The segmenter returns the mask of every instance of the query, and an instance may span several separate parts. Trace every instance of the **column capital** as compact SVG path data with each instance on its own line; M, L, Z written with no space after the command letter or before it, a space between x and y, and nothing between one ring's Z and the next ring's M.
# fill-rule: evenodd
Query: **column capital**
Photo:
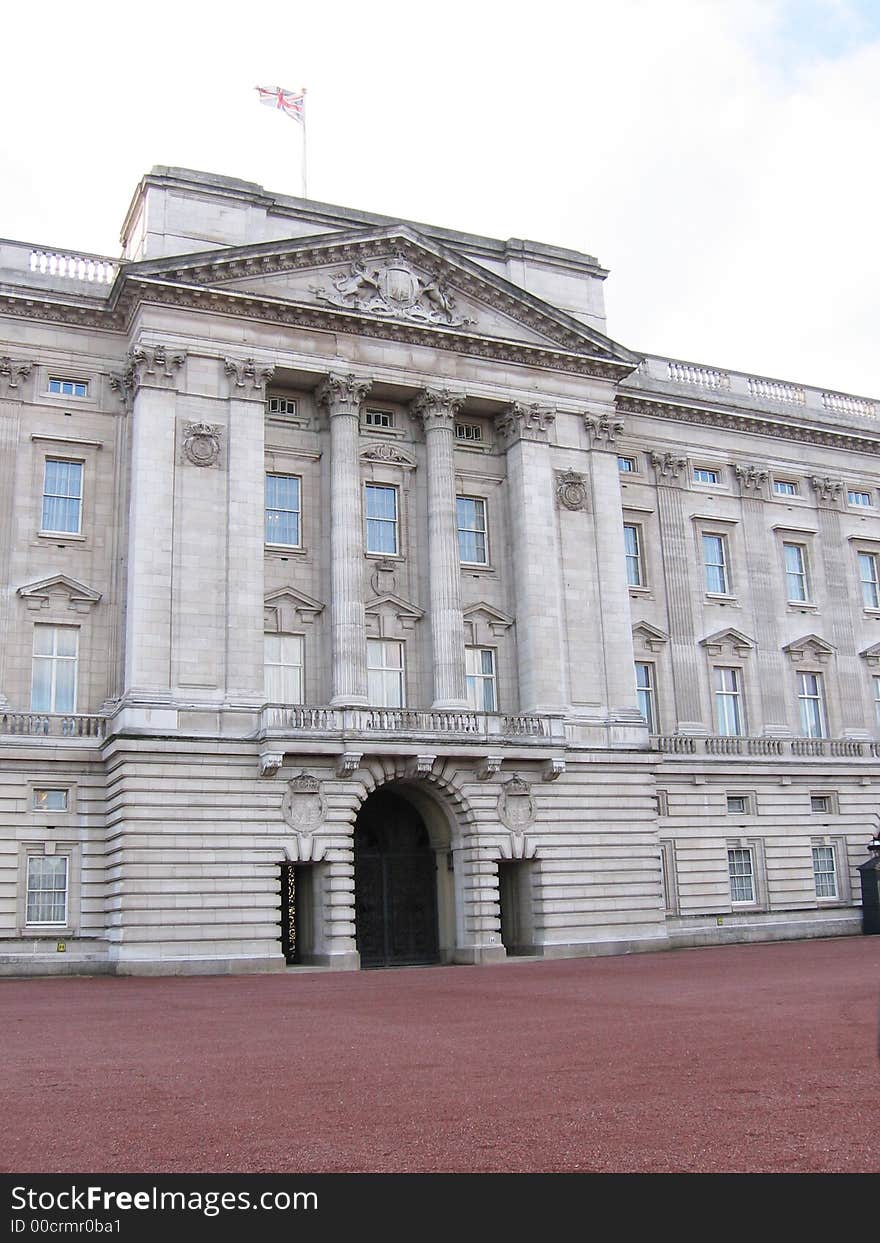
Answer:
M430 427L447 425L451 426L465 400L465 394L444 388L443 389L425 388L419 392L410 404L410 411L415 418L420 421L426 433Z
M766 469L758 468L751 464L744 464L735 463L734 472L739 484L742 496L758 498L764 495L765 486L769 477L769 473Z
M0 395L14 399L20 396L17 390L20 383L28 378L35 364L31 361L24 361L14 360L7 356L0 356Z
M315 392L316 402L325 408L330 417L343 414L359 416L361 403L371 387L370 381L349 373L331 372L321 382Z
M606 413L595 416L588 413L583 415L585 427L590 436L591 448L612 451L616 451L616 444L617 436L624 430L625 424L624 420L619 417L610 416Z
M513 403L495 418L495 426L506 448L519 440L529 440L541 443L547 443L549 430L555 420L556 412L548 407L537 404Z
M251 400L264 400L266 387L274 376L275 366L262 366L251 357L243 359L226 356L223 361L224 372L229 380L229 396L240 399Z
M686 458L675 454L670 451L651 451L649 455L651 463L655 470L657 483L671 486L678 483L680 476L686 465Z
M819 505L828 508L837 508L842 495L843 487L842 481L836 480L829 476L822 476L814 475L809 478L811 486L817 497Z
M177 374L186 360L186 352L181 349L168 349L164 344L152 345L138 344L127 353L125 370L120 374L111 374L110 379L111 388L118 394L126 409L130 408L134 398L141 387L152 387L168 389L177 389Z

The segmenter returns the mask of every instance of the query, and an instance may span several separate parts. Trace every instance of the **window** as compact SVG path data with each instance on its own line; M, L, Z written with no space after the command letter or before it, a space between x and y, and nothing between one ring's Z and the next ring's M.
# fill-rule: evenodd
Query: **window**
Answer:
M475 443L479 443L483 442L483 427L479 424L456 422L454 428L455 439L461 441Z
M783 548L786 582L787 599L793 602L808 601L809 595L806 568L805 548L801 545L792 543L784 543Z
M405 703L404 682L404 657L403 642L375 639L369 639L367 643L368 691L371 705L382 707L403 707Z
M369 427L389 429L394 427L394 416L392 412L373 408L367 408L364 412L364 425Z
M702 541L705 572L706 592L713 594L729 594L726 541L724 536L703 533Z
M716 711L717 734L728 736L736 736L744 734L744 716L742 703L740 670L730 667L715 667L714 672L714 687Z
M31 706L32 711L47 713L71 713L76 710L78 630L73 627L58 627L36 623L34 630Z
M693 470L693 481L705 484L718 484L720 476L719 471L712 469L695 467Z
M297 412L297 402L294 398L280 397L270 397L267 401L267 412L270 414L276 414L288 416L296 416Z
M625 456L618 456L617 460L618 470L622 473L633 473L637 471L637 465L635 457Z
M629 524L624 524L624 537L627 583L631 586L644 586L645 578L642 556L641 533L639 527Z
M88 382L59 377L50 377L48 391L53 394L83 398L88 397Z
M875 720L880 727L880 676L874 675L872 678L873 698L875 709Z
M31 925L63 925L67 923L69 857L60 855L30 855L27 861L26 924Z
M495 654L494 650L486 648L469 648L465 650L466 660L466 675L467 695L469 704L474 711L485 712L495 712L497 708L497 700Z
M817 898L824 898L837 899L838 893L836 872L835 851L831 845L812 846L812 855L814 879Z
M873 498L870 492L859 490L849 490L847 494L849 504L854 506L863 507L873 507Z
M266 634L264 638L265 695L267 703L284 704L300 704L304 702L304 641L302 635Z
M32 806L35 811L64 812L68 811L69 793L66 788L34 788L32 798Z
M745 903L754 903L755 897L753 859L751 848L729 848L727 852L731 897L732 904Z
M803 735L808 738L824 738L826 734L824 699L821 674L798 672L798 691Z
M654 667L651 663L643 662L636 662L635 667L638 708L648 727L648 732L653 735L659 732L656 708L654 676Z
M810 800L811 808L811 812L821 814L831 812L831 799L829 795L820 794L822 795L811 795Z
M266 474L265 497L265 540L267 544L295 547L299 547L301 543L301 482L299 477L279 474Z
M367 536L366 549L368 553L390 554L395 556L398 552L398 508L397 491L396 487L366 484L366 516Z
M784 496L794 496L798 495L798 488L796 482L789 480L777 478L773 480L773 491L775 495Z
M486 528L486 501L477 498L457 496L456 503L457 524L460 560L465 563L488 564Z
M727 795L726 800L727 810L728 814L749 814L749 799L747 795Z
M877 609L880 605L880 575L878 575L878 557L875 553L859 552L858 558L863 604L866 609Z
M81 530L82 514L83 462L47 458L45 462L42 507L41 530L45 532L78 534Z

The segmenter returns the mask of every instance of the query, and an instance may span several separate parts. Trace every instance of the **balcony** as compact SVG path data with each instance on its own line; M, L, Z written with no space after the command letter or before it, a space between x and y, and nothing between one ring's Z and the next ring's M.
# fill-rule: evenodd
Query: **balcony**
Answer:
M788 757L801 758L824 757L849 759L880 756L880 742L845 739L781 738L733 736L654 735L651 740L654 748L667 754L754 757Z
M331 738L337 740L350 736L411 742L468 743L478 747L487 744L511 743L541 746L566 744L562 716L473 712L469 710L444 710L393 708L344 708L268 705L262 710L261 735L270 738Z
M0 714L0 736L44 737L59 738L99 739L104 736L106 724L105 716L94 714L76 714L72 715L6 712Z

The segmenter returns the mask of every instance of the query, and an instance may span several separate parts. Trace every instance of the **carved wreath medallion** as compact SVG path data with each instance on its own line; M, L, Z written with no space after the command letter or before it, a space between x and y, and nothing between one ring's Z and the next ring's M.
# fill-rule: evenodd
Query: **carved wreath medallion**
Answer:
M297 832L307 836L315 832L323 823L325 816L325 808L320 781L306 771L302 771L288 782L282 805L282 811L285 821Z
M220 462L222 427L203 423L189 423L184 426L183 451L187 461L198 467L211 467Z
M587 509L587 488L584 476L574 471L557 473L556 494L560 505L571 511L580 511Z

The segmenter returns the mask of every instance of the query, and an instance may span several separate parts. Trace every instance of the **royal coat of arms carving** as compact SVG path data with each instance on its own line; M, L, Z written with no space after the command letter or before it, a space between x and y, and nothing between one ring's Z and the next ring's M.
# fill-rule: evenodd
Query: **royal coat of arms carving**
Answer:
M400 318L428 325L442 325L446 327L464 327L476 321L457 313L454 296L444 277L420 274L403 256L396 256L373 267L358 258L352 261L348 270L331 277L332 288L314 285L310 288L318 299L331 305L378 316Z
M282 803L282 811L285 821L298 833L305 836L313 834L323 823L325 816L325 810L320 781L309 773L302 771L289 781Z

